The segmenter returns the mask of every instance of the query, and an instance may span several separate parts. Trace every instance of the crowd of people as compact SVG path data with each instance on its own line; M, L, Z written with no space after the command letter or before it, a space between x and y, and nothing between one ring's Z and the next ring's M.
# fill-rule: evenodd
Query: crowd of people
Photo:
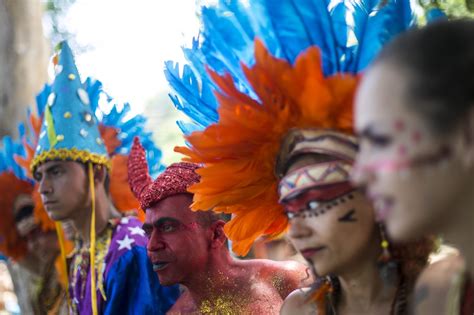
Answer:
M474 221L473 200L474 158L474 20L448 20L440 11L424 26L417 25L410 0L366 1L280 1L250 0L246 2L222 1L201 10L202 28L192 47L183 49L188 62L182 68L171 61L165 64L165 74L174 93L170 100L190 119L178 122L187 144L174 150L183 154L183 161L165 167L160 161L161 153L144 128L146 117L129 113L129 105L119 104L103 91L101 82L88 78L82 81L67 41L59 44L53 59L55 79L38 94L36 110L29 110L27 128L20 124L20 139L4 137L0 157L0 254L35 277L30 307L34 314L466 314L474 314ZM295 253L283 242L284 254L270 255L263 245L287 240L302 259L292 259ZM451 245L458 251L434 263L432 258L442 243Z

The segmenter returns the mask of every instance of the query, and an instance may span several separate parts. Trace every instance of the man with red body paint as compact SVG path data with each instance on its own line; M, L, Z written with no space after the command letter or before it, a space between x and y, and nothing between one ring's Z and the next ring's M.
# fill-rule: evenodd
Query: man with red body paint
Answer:
M291 291L311 282L303 265L295 262L276 262L268 260L237 260L231 256L226 246L227 239L223 230L224 222L213 212L191 211L192 195L186 191L188 187L199 181L199 175L194 172L199 166L191 163L176 163L171 165L154 181L149 177L144 150L136 138L129 159L129 182L133 191L146 211L146 219L143 227L149 239L147 247L148 255L159 278L162 285L181 284L185 289L183 293L169 313L173 314L208 313L247 314L278 314L283 301Z

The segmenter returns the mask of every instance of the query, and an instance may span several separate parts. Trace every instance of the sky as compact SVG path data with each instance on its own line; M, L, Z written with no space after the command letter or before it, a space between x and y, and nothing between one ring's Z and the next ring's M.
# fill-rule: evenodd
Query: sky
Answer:
M69 32L80 49L75 51L75 57L79 72L83 80L89 76L101 80L106 92L119 101L126 101L130 103L134 113L144 113L148 119L148 127L153 133L155 142L163 152L163 162L167 165L180 160L182 156L172 151L175 145L184 145L182 134L175 122L185 116L176 111L167 95L171 92L163 72L165 60L173 60L182 63L184 59L181 48L191 46L192 38L198 35L200 24L196 13L201 5L213 4L217 0L76 0L59 20L60 28ZM46 17L44 21L46 36L51 28Z
M101 80L109 93L116 98L128 101L139 111L143 110L147 101L162 91L169 91L163 72L163 63L167 60L183 61L181 46L191 44L192 37L198 34L199 24L196 14L196 0L77 0L68 11L64 21L67 30L75 36L75 40L80 46L89 48L84 52L76 55L76 61L82 77L92 76Z

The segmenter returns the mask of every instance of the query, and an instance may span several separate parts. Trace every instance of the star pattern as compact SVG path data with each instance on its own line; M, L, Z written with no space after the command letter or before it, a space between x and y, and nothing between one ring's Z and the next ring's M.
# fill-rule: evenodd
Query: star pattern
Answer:
M129 218L128 217L125 217L121 218L120 222L123 224L128 224L129 222Z
M145 236L145 232L141 227L137 226L133 227L128 227L129 231L130 231L131 235L136 235Z
M118 250L127 249L127 250L131 250L131 246L135 241L135 240L128 237L128 235L124 235L126 236L121 240L118 240L116 241L119 246Z

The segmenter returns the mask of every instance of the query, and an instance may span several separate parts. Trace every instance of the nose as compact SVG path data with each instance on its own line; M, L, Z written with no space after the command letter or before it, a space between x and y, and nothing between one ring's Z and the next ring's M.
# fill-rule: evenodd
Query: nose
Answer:
M152 252L161 250L165 248L167 246L166 245L163 240L159 237L159 233L158 233L155 231L153 231L147 243L147 251Z
M40 179L38 190L41 195L47 195L52 193L53 192L53 188L50 181L44 177Z
M313 231L312 230L312 229L308 227L306 223L305 224L306 219L301 217L294 217L290 222L290 226L288 236L292 239L301 239L306 238L312 236Z

